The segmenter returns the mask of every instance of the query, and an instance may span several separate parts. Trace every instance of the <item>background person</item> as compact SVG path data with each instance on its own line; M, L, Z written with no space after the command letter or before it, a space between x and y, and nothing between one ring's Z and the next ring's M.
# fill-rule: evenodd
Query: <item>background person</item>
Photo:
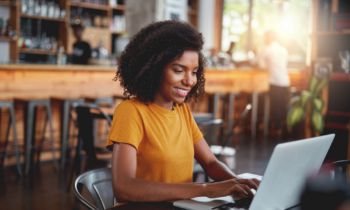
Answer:
M82 36L84 31L84 26L83 22L79 19L76 19L73 24L72 27L75 38L76 36L76 41L73 45L72 63L75 64L80 64L84 65L88 64L88 60L90 59L91 55L91 49L90 44L82 40Z
M265 39L266 47L253 59L249 61L241 62L237 62L236 65L239 66L247 64L252 65L256 65L263 60L269 73L269 77L270 91L269 93L271 102L270 105L270 109L271 117L270 122L274 125L273 128L279 132L281 131L282 127L282 123L286 118L286 108L288 100L288 89L290 85L290 79L288 73L287 67L288 63L288 52L286 48L280 45L278 41L278 37L276 32L272 30L265 33Z
M187 102L204 94L204 68L205 60L201 52L203 45L203 36L189 24L173 20L153 23L144 28L133 37L123 52L115 79L119 79L125 90L124 95L131 99L123 102L116 108L109 136L106 147L112 151L112 182L114 194L118 202L157 202L184 199L201 196L214 197L220 197L234 194L240 196L253 196L251 189L257 189L259 181L239 178L213 155L191 114ZM216 181L223 181L216 183L192 183L193 167L193 157L197 160L209 176Z

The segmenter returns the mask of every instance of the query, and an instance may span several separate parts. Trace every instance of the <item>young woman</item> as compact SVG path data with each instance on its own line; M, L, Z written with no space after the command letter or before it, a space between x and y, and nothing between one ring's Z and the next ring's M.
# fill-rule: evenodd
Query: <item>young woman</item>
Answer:
M124 94L130 99L121 103L115 111L112 125L107 144L107 148L113 151L112 160L112 181L114 194L118 202L156 202L190 198L199 196L220 197L234 194L242 196L253 196L251 189L257 189L259 181L239 178L223 164L215 158L197 126L186 103L204 94L204 68L205 60L201 52L203 44L203 37L199 32L187 23L176 21L163 21L153 23L144 28L133 37L123 52L115 79L120 81L125 90ZM197 160L209 176L214 180L222 182L212 183L192 183L193 163L193 157Z

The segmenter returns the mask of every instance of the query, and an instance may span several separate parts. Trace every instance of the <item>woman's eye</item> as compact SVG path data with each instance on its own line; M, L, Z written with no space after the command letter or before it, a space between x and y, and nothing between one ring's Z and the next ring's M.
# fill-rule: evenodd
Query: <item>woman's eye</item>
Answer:
M196 72L192 72L193 75L196 75L198 73Z
M174 70L176 74L177 73L182 73L182 70Z

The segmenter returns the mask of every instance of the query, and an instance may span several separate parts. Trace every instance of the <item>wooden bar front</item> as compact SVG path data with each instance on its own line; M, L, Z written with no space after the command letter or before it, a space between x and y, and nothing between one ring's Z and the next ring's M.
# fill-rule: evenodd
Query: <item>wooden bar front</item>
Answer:
M34 99L54 97L63 98L100 97L114 96L116 95L121 96L123 93L123 89L120 85L119 81L113 81L117 67L84 66L74 65L59 66L55 65L48 65L14 64L12 65L0 65L0 100L10 100L14 98ZM246 92L250 93L254 91L261 92L265 92L269 90L268 74L266 71L250 70L241 71L239 70L219 70L212 68L206 68L206 84L205 88L207 93L213 93L218 92L222 93L235 92ZM60 105L56 103L52 103L53 130L56 144L56 148L60 148ZM16 105L15 110L17 132L20 148L23 144L24 136L23 109L20 105ZM291 72L290 74L292 85L301 88L306 87L306 72ZM1 120L0 133L0 140L2 143L5 139L9 113L7 109L3 109L0 113ZM39 139L42 132L43 120L46 114L45 109L39 109L37 115L38 120L36 134ZM52 157L49 152L46 154L42 153L41 160L47 160ZM14 158L7 158L4 163L7 165L16 163ZM12 134L10 134L10 140L12 140ZM60 157L58 151L56 157Z

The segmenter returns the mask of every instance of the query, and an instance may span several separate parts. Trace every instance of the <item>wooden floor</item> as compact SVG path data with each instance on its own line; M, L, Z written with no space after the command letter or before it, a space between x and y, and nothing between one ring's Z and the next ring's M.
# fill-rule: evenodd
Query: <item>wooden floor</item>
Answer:
M77 209L74 198L71 192L67 193L66 189L69 172L69 165L65 172L54 172L53 164L50 161L36 166L29 176L18 179L16 172L13 168L6 168L0 181L0 203L1 209L12 210L22 209L25 210L33 209L37 210L46 209L54 210L63 209ZM232 145L237 149L236 159L237 157L237 167L235 172L239 174L247 172L263 175L269 159L276 144L283 142L275 138L252 140L248 137L241 136L237 136ZM83 196L89 197L87 190L83 190ZM85 209L82 205L79 209Z

